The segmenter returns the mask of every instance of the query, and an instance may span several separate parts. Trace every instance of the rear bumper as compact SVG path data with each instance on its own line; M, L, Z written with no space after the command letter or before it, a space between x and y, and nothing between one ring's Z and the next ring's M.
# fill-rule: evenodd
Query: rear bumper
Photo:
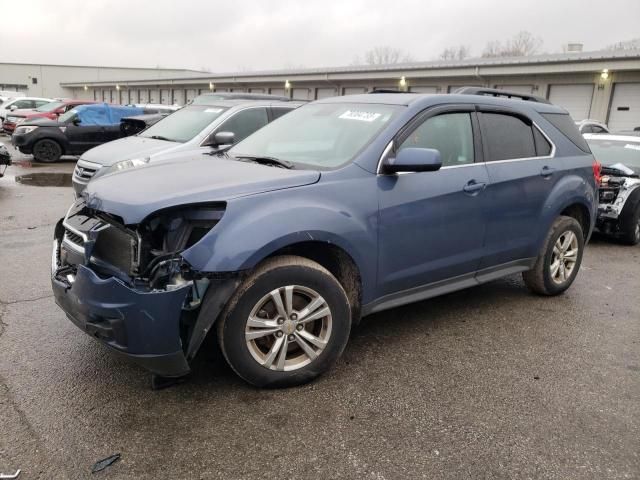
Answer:
M104 279L99 277L91 269L79 264L73 274L59 266L59 242L56 238L52 258L52 287L56 302L74 324L86 333L119 352L153 373L168 377L178 377L189 373L189 366L182 348L179 326L183 303L190 287L186 286L174 290L146 292L131 288L118 279L111 277Z

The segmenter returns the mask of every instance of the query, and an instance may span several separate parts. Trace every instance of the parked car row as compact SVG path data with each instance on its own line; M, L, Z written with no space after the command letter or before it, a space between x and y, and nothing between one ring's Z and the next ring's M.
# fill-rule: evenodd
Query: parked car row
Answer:
M202 98L134 136L108 143L82 154L73 182L79 198L55 228L51 273L56 302L80 329L152 371L157 386L167 379L186 375L204 339L215 327L224 358L241 377L256 386L289 386L307 382L329 369L341 355L352 327L365 315L521 272L528 288L539 295L558 295L570 287L579 272L584 246L597 224L600 166L568 113L543 99L497 90L468 88L457 94L433 95L383 93L332 98L301 105L276 99Z

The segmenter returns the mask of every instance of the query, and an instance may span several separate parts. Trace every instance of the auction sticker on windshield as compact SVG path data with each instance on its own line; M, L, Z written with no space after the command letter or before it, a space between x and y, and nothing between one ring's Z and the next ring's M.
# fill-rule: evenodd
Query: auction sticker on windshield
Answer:
M383 115L380 113L361 111L356 111L348 110L341 115L337 118L360 121L369 122L373 122Z

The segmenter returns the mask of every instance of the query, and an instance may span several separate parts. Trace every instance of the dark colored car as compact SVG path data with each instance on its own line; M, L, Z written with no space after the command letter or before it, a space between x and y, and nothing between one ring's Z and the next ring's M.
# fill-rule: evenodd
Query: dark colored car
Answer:
M640 137L631 135L613 134L584 135L597 160L602 164L601 181L599 192L599 199L598 218L596 226L599 232L615 237L629 245L636 245L640 243Z
M0 168L2 168L2 171L0 173L0 179L3 175L4 177L4 171L5 173L7 167L11 165L11 155L7 149L4 145L0 144Z
M11 140L13 145L25 154L33 154L35 160L42 162L57 162L62 155L79 155L96 146L122 137L124 134L120 124L122 118L143 114L143 109L134 107L127 107L104 104L80 105L54 120L48 119L38 119L22 123L13 134Z
M215 328L226 360L243 379L258 386L288 386L307 382L333 366L345 347L352 326L365 315L487 282L522 271L526 285L540 295L557 295L568 289L578 274L584 247L594 227L597 209L596 162L567 111L529 96L526 101L489 97L474 89L454 95L384 94L336 97L307 104L267 125L217 157L158 163L104 176L93 181L56 227L52 264L52 284L56 302L79 328L161 376L185 376L206 335Z
M34 109L16 110L7 115L7 117L2 126L4 131L9 134L12 134L17 126L30 121L41 118L46 119L56 120L62 115L76 107L82 105L96 103L91 101L75 100L69 101L54 101L43 105Z

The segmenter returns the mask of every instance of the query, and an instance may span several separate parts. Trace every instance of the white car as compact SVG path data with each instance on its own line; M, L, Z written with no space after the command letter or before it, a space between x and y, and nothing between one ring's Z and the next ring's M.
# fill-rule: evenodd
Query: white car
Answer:
M583 119L585 120L575 122L577 127L581 134L598 134L609 133L609 130L606 124L603 123L596 120L588 119Z
M4 121L9 113L15 110L28 109L34 109L53 101L53 99L37 97L20 97L18 98L11 98L1 104L0 105L0 121Z
M640 244L640 137L631 135L589 134L583 135L596 158L602 165L598 213L596 228L602 233L616 237L630 245Z
M144 109L146 113L171 113L181 108L180 106L176 105L154 104L129 104L125 106L131 106Z

